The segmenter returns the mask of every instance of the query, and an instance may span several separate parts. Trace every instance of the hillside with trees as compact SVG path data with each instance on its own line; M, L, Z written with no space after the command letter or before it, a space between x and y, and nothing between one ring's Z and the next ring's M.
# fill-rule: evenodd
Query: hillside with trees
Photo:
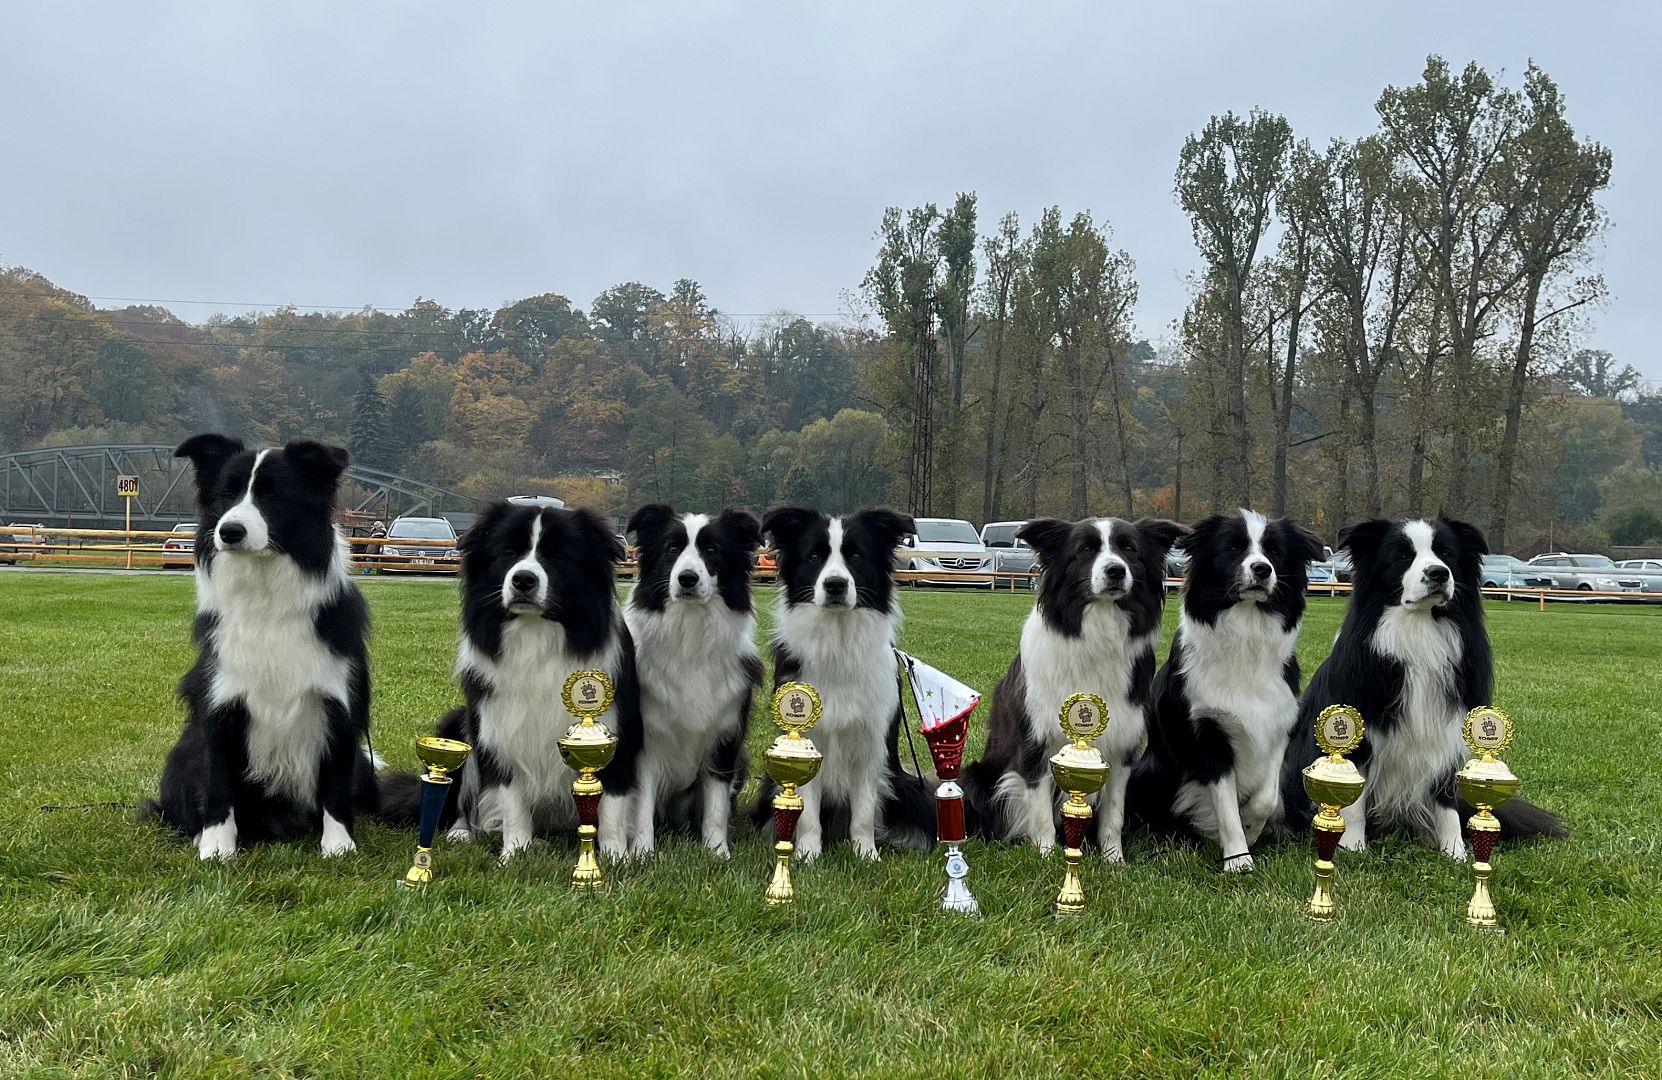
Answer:
M1499 551L1662 541L1662 394L1611 355L1583 347L1605 291L1596 267L1612 154L1571 126L1565 100L1547 73L1529 66L1518 85L1432 57L1418 83L1382 91L1373 132L1299 133L1273 111L1216 115L1174 150L1173 201L1189 218L1200 263L1183 318L1154 332L1137 330L1137 265L1115 242L1111 208L1051 207L1027 223L964 192L941 204L888 208L875 223L872 261L840 320L727 318L694 280L617 284L582 305L554 291L482 311L420 298L403 311L266 311L190 323L159 305L104 307L21 267L0 268L0 450L108 441L165 442L208 428L269 442L306 434L348 445L356 461L484 497L541 490L616 513L644 499L707 507L805 501L838 511L878 502L975 520L1097 513L1193 517L1237 504L1297 515L1329 534L1363 515L1448 510L1483 524Z

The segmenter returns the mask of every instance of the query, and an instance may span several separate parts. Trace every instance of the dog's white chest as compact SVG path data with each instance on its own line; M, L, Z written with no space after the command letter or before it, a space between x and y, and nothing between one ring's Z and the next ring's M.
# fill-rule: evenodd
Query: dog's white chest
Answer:
M1212 625L1191 619L1186 612L1180 618L1181 656L1185 691L1193 718L1210 717L1228 737L1234 756L1237 785L1243 801L1262 786L1276 783L1288 736L1297 713L1297 700L1284 677L1284 667L1294 653L1299 629L1282 630L1280 614L1258 610L1256 605L1239 605L1221 612Z
M719 739L738 728L740 703L751 688L744 661L757 658L754 615L733 611L713 597L708 603L676 602L659 612L628 608L625 616L635 641L637 672L641 688L644 752L657 765L653 771L663 785L680 787L690 782Z
M1154 647L1156 634L1131 637L1129 616L1115 605L1095 604L1085 610L1079 637L1062 635L1047 627L1036 608L1023 625L1020 651L1025 685L1025 706L1032 739L1039 744L1056 750L1066 742L1058 721L1062 704L1071 694L1084 692L1099 694L1109 706L1110 724L1096 744L1113 763L1134 754L1144 739L1147 724L1143 706L1130 703L1136 656Z
M601 657L579 660L566 651L565 630L556 623L536 616L520 616L503 625L501 646L494 660L476 649L464 634L458 656L457 672L481 678L491 690L476 703L480 742L511 769L513 786L531 806L557 799L569 800L572 774L559 753L558 740L576 719L565 710L562 695L566 679L577 670L598 667L616 679L621 649L615 637ZM615 709L596 718L616 733Z
M324 703L332 700L345 707L349 700L351 661L334 653L318 635L315 622L319 608L343 585L331 579L318 583L284 558L220 556L213 562L212 581L199 586L199 604L218 620L211 633L214 667L209 696L215 707L240 701L250 718L246 738L249 776L307 806L314 803L329 727Z
M1463 754L1460 704L1456 691L1455 672L1463 650L1458 630L1447 620L1434 618L1430 613L1399 608L1386 609L1373 635L1372 646L1379 654L1397 661L1403 668L1403 684L1398 706L1398 722L1388 730L1378 724L1366 734L1373 748L1369 766L1367 795L1369 808L1387 813L1423 807L1428 781L1456 769Z
M888 725L897 706L897 667L892 645L898 619L870 609L830 610L806 605L780 608L778 639L801 664L797 678L815 686L822 698L822 716L810 735L825 757L815 782L828 799L843 800L859 785L877 783L881 792L889 782L884 766Z

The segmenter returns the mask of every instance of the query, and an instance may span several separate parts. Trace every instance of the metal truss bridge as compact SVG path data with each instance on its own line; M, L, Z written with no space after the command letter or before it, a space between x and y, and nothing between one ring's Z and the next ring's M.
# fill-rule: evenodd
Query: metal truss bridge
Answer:
M48 524L69 527L119 527L124 521L123 497L116 492L116 478L123 475L139 477L139 495L133 499L132 520L135 528L165 527L195 519L194 487L189 460L173 457L173 446L145 444L107 444L42 448L0 455L0 523ZM355 517L390 519L402 515L443 516L454 518L459 529L466 526L480 507L479 500L407 477L351 465L342 481L340 505Z

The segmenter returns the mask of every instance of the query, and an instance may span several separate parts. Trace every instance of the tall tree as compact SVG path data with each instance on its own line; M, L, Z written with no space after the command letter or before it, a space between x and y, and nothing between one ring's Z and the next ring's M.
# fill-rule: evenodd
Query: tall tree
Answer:
M1489 522L1490 542L1499 550L1506 546L1523 411L1537 333L1545 323L1602 297L1602 281L1592 277L1572 278L1559 297L1542 308L1543 297L1553 282L1573 273L1574 266L1585 261L1588 246L1605 221L1596 198L1610 184L1611 152L1595 142L1579 142L1564 113L1563 99L1554 81L1532 63L1525 78L1526 122L1505 177L1515 189L1501 196L1520 205L1510 222L1510 243L1515 247L1523 278L1518 333L1504 405L1505 419Z
M1223 388L1221 425L1233 444L1223 453L1230 496L1244 506L1251 505L1251 474L1252 442L1246 408L1246 299L1271 217L1273 198L1284 180L1292 136L1290 124L1281 116L1256 109L1244 119L1231 113L1213 117L1201 132L1184 140L1176 176L1176 194L1184 210L1190 215L1194 240L1217 280L1223 304Z
M997 234L982 242L987 271L983 300L990 331L987 347L990 383L985 414L983 469L982 522L994 520L1001 512L1009 430L1003 391L1007 346L1011 333L1012 292L1018 275L1026 262L1026 249L1019 234L1019 218L1012 212L1001 217Z
M361 376L360 385L352 404L351 434L348 446L353 462L362 467L381 469L387 468L391 438L388 403L381 393L372 374L366 369Z

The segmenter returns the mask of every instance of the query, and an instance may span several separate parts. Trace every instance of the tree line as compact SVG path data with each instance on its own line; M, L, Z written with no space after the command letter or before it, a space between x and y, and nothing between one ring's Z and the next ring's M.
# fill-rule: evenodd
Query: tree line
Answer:
M99 441L165 441L208 427L273 441L304 433L343 442L363 466L409 474L481 497L545 490L616 513L647 499L702 506L808 501L838 511L878 503L976 520L1098 513L1192 516L1241 504L1298 516L1328 531L1364 515L1449 510L1485 525L1497 549L1662 541L1662 397L1611 356L1580 347L1605 290L1595 266L1612 155L1575 132L1556 84L1533 65L1514 88L1474 64L1458 71L1432 56L1419 82L1380 93L1377 130L1316 142L1267 110L1215 116L1178 148L1173 188L1202 260L1184 316L1150 340L1136 332L1137 267L1097 214L1052 206L1026 225L1010 212L983 229L975 194L881 215L872 262L841 320L817 322L787 313L743 322L722 314L695 281L617 284L582 307L554 292L487 310L450 308L423 298L400 312L275 310L189 323L158 304L106 309L23 268L0 268L0 441L5 449Z

